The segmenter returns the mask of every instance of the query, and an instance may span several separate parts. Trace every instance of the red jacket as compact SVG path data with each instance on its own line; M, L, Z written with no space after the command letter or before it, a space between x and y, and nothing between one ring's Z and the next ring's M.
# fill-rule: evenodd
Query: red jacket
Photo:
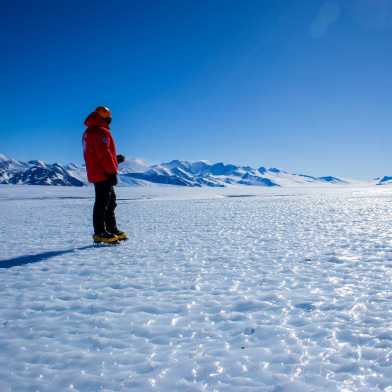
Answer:
M97 113L93 112L87 118L84 122L87 128L83 135L83 143L84 157L86 165L88 181L94 183L107 180L109 176L118 172L118 167L116 149L114 140L110 131L109 126Z

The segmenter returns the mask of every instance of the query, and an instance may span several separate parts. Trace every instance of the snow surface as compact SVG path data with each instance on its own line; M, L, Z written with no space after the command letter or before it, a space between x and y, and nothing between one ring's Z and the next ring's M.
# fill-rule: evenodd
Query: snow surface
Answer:
M271 189L263 188L199 189L168 187L118 188L118 219L121 227L129 232L130 240L116 247L93 247L90 240L93 188L14 186L0 186L0 278L2 284L0 310L0 391L275 391L392 391L392 248L391 187L355 188Z

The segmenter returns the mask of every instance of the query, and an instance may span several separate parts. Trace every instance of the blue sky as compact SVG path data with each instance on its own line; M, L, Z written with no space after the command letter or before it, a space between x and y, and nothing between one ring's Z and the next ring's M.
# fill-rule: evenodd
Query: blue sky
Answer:
M310 174L369 178L392 173L390 146L392 142L392 0L259 0L73 1L16 1L3 6L0 39L2 58L0 62L1 152L21 160L42 159L51 162L82 161L81 138L84 117L98 105L110 105L114 116L112 127L119 151L130 157L140 157L152 162L176 159L222 161L256 166L267 165Z

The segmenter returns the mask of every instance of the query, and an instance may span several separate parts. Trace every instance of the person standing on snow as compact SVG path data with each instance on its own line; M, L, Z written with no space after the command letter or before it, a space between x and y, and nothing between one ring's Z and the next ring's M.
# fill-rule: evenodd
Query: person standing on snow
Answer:
M118 164L125 160L124 156L116 154L116 149L114 140L110 131L110 125L112 118L112 114L109 108L102 106L98 106L87 118L84 123L87 127L83 135L83 149L86 166L88 181L94 184L95 190L95 202L93 212L93 218L94 234L93 239L95 243L117 243L118 241L127 239L127 234L118 229L115 216L116 198L114 187L117 183Z

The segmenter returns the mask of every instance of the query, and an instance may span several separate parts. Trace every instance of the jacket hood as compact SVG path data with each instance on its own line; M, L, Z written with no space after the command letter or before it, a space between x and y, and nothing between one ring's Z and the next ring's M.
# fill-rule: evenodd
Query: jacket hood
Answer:
M97 127L101 128L108 129L110 128L108 124L106 122L98 113L94 112L92 112L86 119L84 122L84 123L88 128Z

